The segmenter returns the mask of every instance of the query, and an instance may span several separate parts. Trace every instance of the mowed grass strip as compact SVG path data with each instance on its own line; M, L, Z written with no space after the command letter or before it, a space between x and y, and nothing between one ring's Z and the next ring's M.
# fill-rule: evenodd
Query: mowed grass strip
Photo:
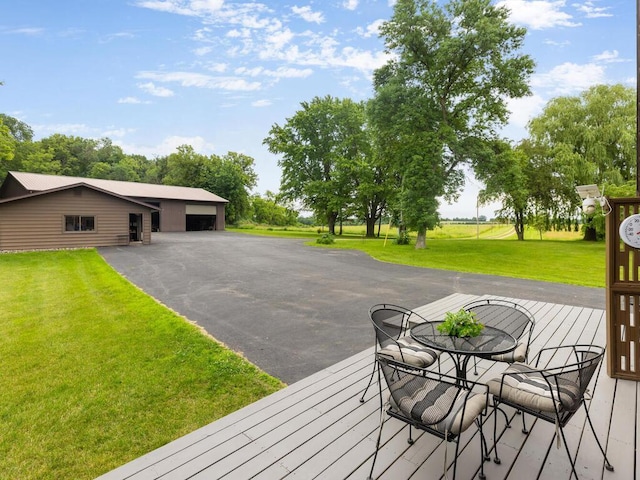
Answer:
M365 238L363 227L350 226L344 229L344 235L335 237L335 243L330 245L318 245L315 240L320 237L316 227L255 227L246 226L239 229L230 228L229 230L248 234L303 238L308 240L307 245L323 248L343 248L360 250L381 261L427 268L432 268L471 273L477 273L593 287L604 287L606 270L605 242L584 242L580 232L545 232L540 240L540 233L532 229L525 231L525 241L518 241L512 225L490 224L480 225L480 229L470 224L443 224L442 226L427 232L426 250L415 250L415 233L412 233L412 245L395 245L397 229L391 229L385 243L387 227L382 225L380 238Z
M424 250L416 250L414 245L397 245L388 241L385 247L383 240L374 239L363 241L337 239L335 244L322 247L357 249L365 252L380 261L422 267L485 274L594 287L605 287L605 242L595 242L551 240L537 241L428 239Z
M0 477L10 479L90 479L121 465L282 388L283 384L204 334L200 329L161 305L132 285L108 266L95 250L0 254L0 379Z

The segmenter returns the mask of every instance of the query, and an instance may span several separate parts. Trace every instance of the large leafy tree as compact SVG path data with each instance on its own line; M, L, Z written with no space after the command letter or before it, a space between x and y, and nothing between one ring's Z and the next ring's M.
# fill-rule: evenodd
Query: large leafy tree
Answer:
M12 169L16 169L20 168L20 159L25 155L22 151L25 145L30 144L33 138L33 131L27 124L15 118L5 114L0 114L0 183L3 181L8 171Z
M165 184L187 186L206 189L230 201L225 211L226 221L233 224L248 214L250 206L249 191L256 186L257 176L253 170L254 158L241 154L230 152L222 157L216 155L206 156L198 153L189 145L183 145L178 147L176 152L168 156L166 160L167 175L161 180Z
M254 161L252 157L234 152L228 152L225 156L219 157L214 155L210 156L211 164L210 174L202 187L230 201L225 211L228 223L236 223L250 214L250 200L249 191L256 186L257 176L253 169Z
M484 156L491 151L484 144L495 140L497 127L505 123L508 117L506 100L529 94L527 81L535 65L530 57L519 53L526 31L509 23L507 9L491 5L491 0L453 0L441 7L435 0L397 0L392 18L381 27L387 50L394 58L374 74L375 94L372 119L386 147L386 157L393 161L400 188L398 202L405 224L419 233L416 248L424 248L427 229L432 228L438 221L438 196L455 196L463 182L462 166L466 163L477 164L486 160Z
M574 214L581 203L575 192L575 186L583 184L595 184L603 186L621 185L636 178L636 93L634 89L620 85L597 85L576 96L557 97L551 100L540 115L529 122L530 142L537 152L537 159L543 158L551 165L556 179L560 179L560 186L552 190L556 193L555 203L561 207L559 214L566 218ZM585 239L594 240L604 234L597 226L604 222L593 222L586 218ZM551 191L548 185L540 185L540 191Z
M283 205L277 195L270 191L267 191L264 196L256 194L251 197L251 204L252 220L258 223L280 226L296 225L297 220L297 212L291 206Z
M487 155L487 161L480 163L476 169L476 177L485 183L485 188L481 191L479 200L483 202L494 201L501 201L502 207L499 213L501 217L510 219L514 224L518 240L524 240L524 229L527 222L527 218L530 214L530 198L528 170L529 163L526 155L521 149L514 149L506 142L498 141L493 146L493 155Z
M304 207L313 211L316 217L326 220L330 233L335 234L335 225L340 216L348 213L353 205L354 195L358 195L357 183L358 179L369 181L359 174L370 158L370 144L366 129L366 121L364 113L364 105L348 99L339 99L328 96L322 98L316 97L310 102L301 102L302 109L298 111L281 126L275 123L264 141L270 152L283 155L279 163L282 169L281 193L285 199L301 201ZM360 198L361 207L365 202Z

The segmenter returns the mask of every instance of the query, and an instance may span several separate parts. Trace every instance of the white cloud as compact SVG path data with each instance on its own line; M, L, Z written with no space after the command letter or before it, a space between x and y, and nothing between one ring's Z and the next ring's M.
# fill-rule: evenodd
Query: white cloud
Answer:
M114 137L117 138L126 136L126 135L135 131L135 129L117 128L112 128L110 129L105 130L100 134L101 138L107 137L113 139Z
M304 69L300 69L288 67L280 67L275 70L266 69L262 67L246 68L248 67L239 67L234 72L234 74L254 77L263 76L275 78L305 78L313 74L313 70L309 68Z
M581 65L568 62L555 67L547 73L532 75L531 82L532 87L550 90L551 94L558 95L565 95L572 94L583 91L596 84L606 83L605 72L604 67L592 63Z
M580 23L573 22L570 14L562 10L565 6L565 0L500 0L495 5L499 7L505 7L510 10L510 19L515 23L524 25L534 30L544 29L558 27L575 27L580 26Z
M615 63L628 62L632 60L624 59L619 57L619 52L616 50L609 51L607 50L599 54L592 57L595 62L611 63Z
M343 3L343 7L348 10L354 10L358 7L359 1L360 0L345 0Z
M364 29L360 27L357 28L357 33L363 37L368 38L374 36L378 36L380 28L385 21L382 19L378 19L370 24Z
M105 43L109 42L113 40L122 39L131 39L136 37L133 33L127 32L117 32L119 33L115 33L107 35L100 41L104 43Z
M213 72L218 73L223 73L227 70L228 66L227 64L223 63L211 63L206 65L206 69Z
M528 122L534 117L541 113L546 103L545 99L539 95L535 94L530 96L514 99L508 99L507 104L508 108L511 113L509 122L513 127L525 128Z
M141 0L134 4L140 7L170 13L189 16L199 16L218 12L223 6L224 0Z
M138 87L147 93L154 96L163 97L170 97L174 95L173 91L165 87L157 86L152 82L142 84L138 84Z
M292 11L306 21L312 23L316 23L320 24L320 23L324 22L324 15L320 12L313 12L309 6L302 7L292 6Z
M567 40L560 42L553 40L549 39L545 39L543 43L548 45L562 47L569 46L571 43Z
M169 155L176 152L178 146L185 145L191 145L196 152L207 155L214 153L214 145L208 142L200 136L189 137L183 136L168 136L162 140L160 144L152 146L126 143L119 141L112 142L121 147L126 154L136 154L143 155L150 158Z
M591 18L612 17L614 14L608 13L609 7L596 7L592 1L587 1L582 4L578 3L572 4L577 10L585 14L586 18Z
M234 38L249 38L251 35L251 31L248 29L240 29L242 30L235 29L231 29L226 35L227 37Z
M32 36L37 36L42 34L46 31L42 28L36 27L24 27L26 28L9 29L7 30L3 29L1 33L8 34L14 34Z
M302 69L286 67L280 67L274 71L270 70L265 71L265 75L273 77L282 78L304 78L308 77L313 74L313 70L309 68Z
M88 126L85 124L45 124L41 125L32 125L34 132L38 132L39 136L45 137L55 133L67 135L84 136L91 137L100 133L97 130Z
M334 42L328 41L317 50L312 50L300 51L298 47L294 46L279 54L281 58L291 63L295 63L301 65L312 65L324 67L329 67L352 68L360 71L368 76L376 69L385 64L389 58L388 54L381 51L360 50L352 47L346 47L340 50L336 50Z
M253 101L251 105L254 107L266 107L272 105L272 103L271 101L266 99L262 99L254 102Z
M227 90L238 91L249 91L258 90L262 87L260 82L247 82L246 80L232 77L215 77L199 73L183 72L156 72L147 71L139 72L135 77L169 83L176 83L184 87L192 87Z
M290 29L286 28L286 29L271 33L267 38L268 46L267 48L280 50L294 39L294 33Z
M193 53L197 56L202 56L206 55L214 50L214 48L209 46L203 46L205 47L200 47L193 50Z
M118 99L117 103L122 104L141 104L146 103L144 104L152 103L149 101L143 101L139 99L136 97L128 96L130 97L125 97Z

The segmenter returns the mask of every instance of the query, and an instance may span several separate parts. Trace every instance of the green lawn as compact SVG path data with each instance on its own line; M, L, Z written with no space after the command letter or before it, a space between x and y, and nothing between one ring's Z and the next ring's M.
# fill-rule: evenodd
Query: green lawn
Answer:
M91 479L282 388L282 384L207 336L198 328L156 302L120 276L93 250L8 254L0 254L0 320L2 327L0 338L0 367L2 382L0 400L0 479Z
M594 287L605 287L605 246L603 242L598 243L578 241L526 241L522 242L511 240L477 240L433 239L427 240L427 249L417 251L413 245L397 245L387 241L386 247L382 240L369 240L363 241L338 239L335 244L327 247L345 248L362 250L380 261L431 268L505 276Z
M525 231L525 241L517 241L512 227L505 225L487 225L478 230L475 225L445 225L427 233L427 249L417 251L414 245L396 245L394 230L385 242L386 226L381 227L381 238L369 239L364 237L363 227L345 227L344 235L335 237L335 243L327 246L315 244L320 235L315 227L284 228L247 227L228 230L251 234L303 238L308 240L308 244L324 248L340 248L361 250L381 261L422 267L496 275L593 287L605 287L605 242L582 242L580 232L546 232L541 241L538 231Z

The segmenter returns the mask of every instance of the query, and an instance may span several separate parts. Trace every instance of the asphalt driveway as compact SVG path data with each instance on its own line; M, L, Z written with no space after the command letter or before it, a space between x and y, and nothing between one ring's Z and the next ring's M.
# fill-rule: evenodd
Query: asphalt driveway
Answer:
M226 232L215 232L154 233L151 246L102 247L98 251L114 268L147 293L204 328L210 334L272 375L290 384L338 362L373 345L373 332L368 319L368 309L375 303L393 303L410 308L415 308L453 293L492 294L605 309L605 290L493 276L453 272L381 263L358 251L313 248L305 245L303 240L262 237Z

